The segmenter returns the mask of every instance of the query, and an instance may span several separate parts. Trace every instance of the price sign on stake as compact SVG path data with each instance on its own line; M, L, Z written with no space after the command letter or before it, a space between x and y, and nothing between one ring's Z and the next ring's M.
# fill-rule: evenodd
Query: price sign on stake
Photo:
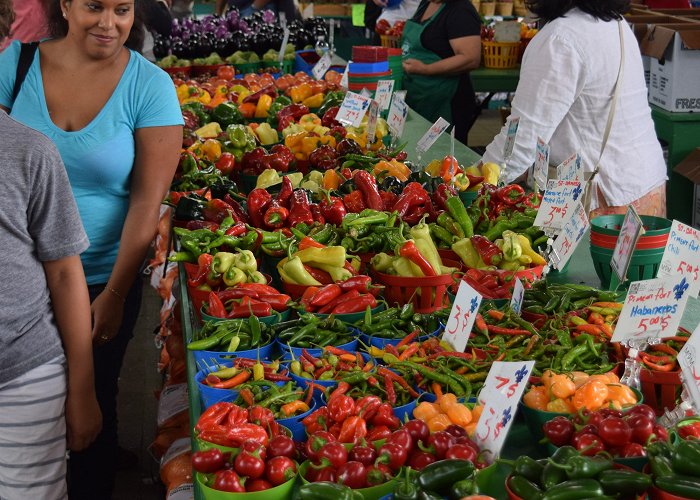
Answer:
M408 112L408 106L398 92L393 95L388 115L387 123L394 137L400 138L402 135Z
M335 119L346 125L351 125L355 127L359 127L365 114L369 108L370 100L369 98L353 92L347 92L338 112Z
M533 225L543 228L549 228L556 231L560 230L566 220L569 216L576 202L582 197L583 191L583 187L581 183L576 181L548 180L541 204Z
M685 276L690 284L689 293L691 297L697 297L700 290L700 231L675 220L671 228L658 273L657 277L669 277L678 275Z
M288 28L287 30L286 26L284 29L284 33L282 43L279 52L278 62L282 65L284 58L286 54L286 50L290 33Z
M625 302L617 322L611 342L620 342L631 339L662 338L674 336L680 323L689 295L688 291L689 285L687 278L678 276L674 278L654 279L634 282L630 284Z
M514 146L518 128L519 126L519 117L514 117L510 119L509 118L507 134L505 141L503 154L505 160L511 157Z
M581 242L590 224L587 217L586 212L582 204L577 201L567 220L565 222L560 232L553 242L550 252L550 263L557 269L561 270L570 259L579 243Z
M463 280L460 285L454 302L443 334L442 339L450 343L456 352L464 352L470 334L480 305L483 297Z
M640 237L644 232L643 223L633 206L629 205L614 250L611 262L612 269L616 274L620 282L624 282L626 278L626 274L635 248Z
M321 57L319 61L316 63L312 69L312 74L316 80L321 80L331 66L331 55L327 50Z
M698 326L693 333L680 352L677 358L685 379L685 386L696 408L700 407L700 326Z
M524 297L524 287L521 280L516 277L510 304L511 309L517 314L520 315L523 301Z
M381 111L388 109L390 104L393 90L394 86L394 80L379 80L377 84L377 88L375 94L375 98L378 104Z
M375 139L375 135L379 110L378 103L373 99L370 104L368 117L367 128L367 139L369 144L374 143Z
M576 181L584 182L580 153L576 153L557 166L557 177L559 180Z
M425 152L431 147L440 136L449 126L449 122L441 117L439 117L433 125L428 130L417 143L416 149L420 151Z
M537 186L541 189L546 187L548 178L548 171L550 150L550 146L539 136L537 140L535 164L534 167L534 178Z
M353 61L348 61L348 63L345 68L341 77L340 84L343 88L347 88L348 86L348 79L349 79L348 75L348 71L349 65Z
M525 361L521 362L494 362L478 398L483 410L477 425L474 438L480 449L490 451L489 461L498 457L505 441L508 431L514 420L518 404L528 383L535 361Z

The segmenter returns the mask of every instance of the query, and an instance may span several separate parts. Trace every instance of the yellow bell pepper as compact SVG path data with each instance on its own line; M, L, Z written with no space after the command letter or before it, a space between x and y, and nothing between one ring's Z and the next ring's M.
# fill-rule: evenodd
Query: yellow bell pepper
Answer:
M195 130L195 135L200 138L205 139L211 139L215 138L223 132L218 122L211 122ZM221 152L219 152L220 157Z
M243 88L243 90L242 91L238 93L238 95L236 103L239 105L243 104L244 99L249 95L252 93L247 89Z
M452 180L454 188L460 191L465 191L470 187L470 183L469 179L465 173L461 173L454 176Z
M203 156L202 149L202 143L198 141L194 142L191 146L187 148L187 151L194 154L197 158L199 158Z
M362 135L354 132L349 132L346 134L346 138L354 140L360 147L364 149L366 146L366 134Z
M303 104L310 108L318 108L322 105L324 98L324 93L317 93L303 100L302 103Z
M377 176L383 172L387 175L392 176L401 181L406 181L410 173L410 169L404 164L394 159L389 161L383 160L375 164L373 171L374 175Z
M530 242L524 235L518 234L518 240L520 244L522 251L522 255L529 256L532 260L532 265L537 266L546 265L546 260L531 247Z
M441 172L441 161L438 159L434 159L426 166L425 171L427 173L431 176L434 177L439 177Z
M176 88L176 94L179 101L180 102L181 102L190 97L190 89L188 85L184 84L181 85Z
M332 136L321 136L319 137L315 136L307 137L302 138L302 152L308 156L309 154L317 148L322 145L328 145L335 148L336 144L335 138Z
M317 114L312 113L308 113L300 117L299 122L298 122L305 130L310 131L314 131L314 128L321 125L321 118L316 115Z
M259 99L256 105L255 118L268 118L268 112L270 108L273 101L272 97L264 93Z
M383 148L384 146L382 139L376 135L375 134L375 138L374 142L369 146L370 147L364 146L371 151L377 151ZM366 141L366 135L367 137L366 131L364 135L365 137L365 143Z
M269 145L277 143L279 141L279 137L277 131L271 127L267 122L263 122L255 129L255 133L259 139L262 145Z
M294 153L301 153L303 145L303 139L307 137L307 132L299 132L291 134L285 136L284 140L284 144Z
M500 174L500 168L497 164L493 163L487 163L481 166L481 174L484 178L484 182L490 184L494 185L498 185L498 181Z
M300 125L297 123L292 123L283 130L282 133L283 137L285 137L292 134L302 133L306 134L306 130Z
M290 89L290 97L293 103L299 103L303 102L303 100L312 96L312 89L308 83L304 83L295 86Z
M214 139L207 139L203 144L201 150L204 156L210 161L217 161L221 157L222 151L222 145L218 140Z

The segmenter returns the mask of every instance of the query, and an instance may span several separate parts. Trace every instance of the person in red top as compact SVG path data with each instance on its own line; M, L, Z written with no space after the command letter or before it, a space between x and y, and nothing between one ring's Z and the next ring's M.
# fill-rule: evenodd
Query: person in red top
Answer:
M4 41L0 42L0 50L2 50L14 40L19 40L23 42L30 42L37 41L49 37L48 25L46 11L47 0L13 0L13 7L15 14L15 19L11 27L10 35Z

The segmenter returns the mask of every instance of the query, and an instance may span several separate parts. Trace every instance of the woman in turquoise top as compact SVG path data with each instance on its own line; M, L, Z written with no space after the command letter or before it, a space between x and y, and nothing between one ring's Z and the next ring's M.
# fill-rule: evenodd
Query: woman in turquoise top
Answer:
M53 0L48 14L53 38L40 44L16 99L12 96L20 50L17 41L0 54L0 105L16 119L48 136L56 145L63 159L83 223L90 241L90 248L81 256L92 299L94 357L97 395L104 418L103 431L91 448L85 452L70 455L70 498L111 498L117 456L117 428L116 407L117 382L127 344L132 335L139 308L141 284L139 271L157 227L160 205L176 170L182 139L182 118L172 82L166 74L134 51L142 37L142 27L135 19L138 0Z

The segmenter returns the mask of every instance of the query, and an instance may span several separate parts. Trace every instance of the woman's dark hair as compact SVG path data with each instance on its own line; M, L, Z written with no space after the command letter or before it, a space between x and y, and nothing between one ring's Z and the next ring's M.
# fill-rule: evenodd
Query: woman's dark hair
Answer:
M134 0L134 22L127 40L124 45L130 49L140 52L142 51L145 33L144 22L144 17L140 0ZM68 31L68 21L64 19L60 4L60 0L53 0L47 10L47 14L50 34L54 38L61 38L65 37Z
M0 0L0 42L6 37L10 35L11 26L14 20L14 12L13 7L12 0Z
M630 0L526 0L526 5L531 12L539 19L546 23L565 16L568 11L574 8L578 8L582 11L594 17L603 21L607 21L619 19L629 10L630 4Z

